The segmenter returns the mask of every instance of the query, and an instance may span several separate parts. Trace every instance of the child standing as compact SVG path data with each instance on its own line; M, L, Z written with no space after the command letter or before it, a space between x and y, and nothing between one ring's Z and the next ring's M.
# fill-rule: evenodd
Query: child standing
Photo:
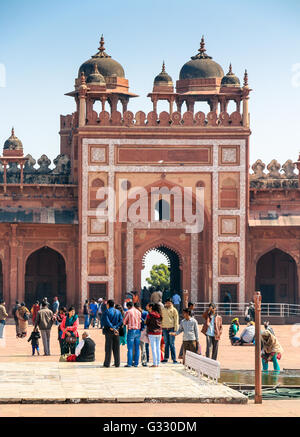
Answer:
M40 333L38 329L38 327L36 327L32 332L28 340L29 343L31 340L32 350L32 355L35 355L35 350L37 350L37 354L40 355L39 350L39 343Z

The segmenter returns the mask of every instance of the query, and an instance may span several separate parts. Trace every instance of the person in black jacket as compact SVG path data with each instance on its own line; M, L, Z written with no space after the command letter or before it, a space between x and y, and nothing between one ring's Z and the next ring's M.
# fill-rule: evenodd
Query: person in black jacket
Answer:
M35 350L37 350L37 354L40 355L39 350L39 338L41 337L40 332L38 328L39 327L35 327L30 336L28 340L29 343L31 340L32 350L32 355L35 355Z
M90 338L88 333L85 330L82 335L82 340L77 346L75 351L76 359L77 362L90 362L95 361L95 342Z

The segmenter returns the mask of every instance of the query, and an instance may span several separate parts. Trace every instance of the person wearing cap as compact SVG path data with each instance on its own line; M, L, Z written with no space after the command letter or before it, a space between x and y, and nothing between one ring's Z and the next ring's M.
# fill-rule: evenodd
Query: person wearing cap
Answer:
M232 345L235 345L240 339L237 335L238 330L239 332L239 320L238 318L234 318L231 322L231 324L229 328L229 338L231 342Z

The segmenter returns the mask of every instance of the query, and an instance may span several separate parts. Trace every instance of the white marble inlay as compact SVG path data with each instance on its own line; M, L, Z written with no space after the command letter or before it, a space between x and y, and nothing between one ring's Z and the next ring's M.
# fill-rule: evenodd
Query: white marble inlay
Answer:
M106 157L105 156L106 152L105 148L93 147L91 147L91 161L94 163L100 163L105 162Z
M169 139L156 140L110 139L85 139L82 143L82 182L83 186L82 203L82 302L87 295L87 281L92 279L87 276L87 241L109 241L109 268L108 283L109 296L114 296L114 223L109 224L108 236L87 237L87 217L95 214L95 211L88 211L88 172L109 172L109 186L114 187L115 172L140 173L144 172L159 173L194 172L203 173L212 172L213 186L212 218L213 224L213 299L218 300L218 282L239 282L239 301L244 303L245 289L245 235L246 213L246 144L245 140L179 140ZM184 166L133 166L115 165L114 160L115 147L120 144L155 145L213 145L213 166L198 166L185 164ZM218 172L232 172L235 171L240 172L240 210L218 210ZM234 241L240 243L240 276L232 278L218 277L218 245L219 241L229 242ZM219 237L218 220L218 215L236 215L240 217L240 237ZM241 165L223 166L218 166L218 153L220 145L240 145L240 159ZM104 142L109 144L109 165L88 165L88 144L102 144ZM127 289L133 289L133 263L128 261L133 258L133 233L134 227L141 228L146 224L140 223L134 226L128 222L127 235ZM191 251L193 251L192 259L192 293L197 296L198 281L195 275L198 271L198 252L194 253L197 246L196 237L192 237ZM232 152L225 154L225 162L234 157ZM178 224L181 228L183 224ZM100 281L100 277L95 279Z

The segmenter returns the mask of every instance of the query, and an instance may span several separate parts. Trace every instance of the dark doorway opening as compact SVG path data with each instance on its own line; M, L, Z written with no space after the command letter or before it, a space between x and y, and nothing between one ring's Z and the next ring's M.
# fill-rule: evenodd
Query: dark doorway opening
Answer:
M261 257L257 263L256 274L256 290L261 291L263 303L281 303L298 304L298 286L297 267L293 258L286 253L278 249L274 249Z
M26 262L25 283L25 300L26 304L30 309L37 299L40 301L46 296L51 305L54 297L57 296L61 306L66 306L66 270L64 258L56 251L48 247L44 247L36 251L30 255ZM73 302L69 302L68 304L73 304Z

